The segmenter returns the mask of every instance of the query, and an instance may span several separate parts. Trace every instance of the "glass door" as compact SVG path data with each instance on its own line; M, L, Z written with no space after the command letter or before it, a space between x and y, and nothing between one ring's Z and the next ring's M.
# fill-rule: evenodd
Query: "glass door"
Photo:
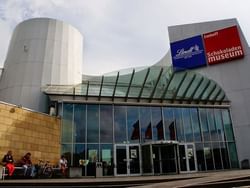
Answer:
M180 172L188 172L197 171L197 165L195 152L195 148L194 143L186 143L184 144L180 144L179 147L179 154Z
M177 173L177 164L176 149L176 145L164 145L160 147L161 153L162 168L161 172L162 174L173 173Z
M117 145L115 150L114 150L116 155L115 157L116 173L118 175L127 175L128 171L127 164L127 153L126 146L124 145Z
M143 145L141 146L141 150L142 166L142 173L146 175L152 175L153 172L152 157L151 145Z
M177 173L177 163L176 146L171 144L162 145L164 144L159 145L155 144L157 145L152 145L153 155L154 173L155 175L160 174Z
M129 164L128 168L129 174L133 175L140 174L140 160L139 155L140 157L139 152L140 154L139 149L139 145L130 146L129 144L128 149L128 154L129 154L128 158Z
M119 176L120 175L138 175L141 173L140 166L140 149L139 145L130 145L122 144L118 144L114 146L115 148L114 147L115 154L114 152L115 160L115 175Z

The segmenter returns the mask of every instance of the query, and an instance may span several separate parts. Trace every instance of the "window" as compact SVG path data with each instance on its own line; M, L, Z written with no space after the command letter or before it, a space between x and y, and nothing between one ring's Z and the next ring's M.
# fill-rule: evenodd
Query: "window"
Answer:
M115 106L114 109L114 122L115 138L115 143L123 143L127 141L126 126L126 107L124 106Z
M166 138L164 139L169 140L176 140L176 134L175 125L175 121L173 115L173 109L168 107L167 108L163 108L164 119L165 129L166 135L165 133Z
M113 141L113 113L112 106L110 105L100 105L100 142L103 143L112 143Z
M142 136L141 134L141 136L142 142L146 142L150 140L152 140L152 129L151 116L151 112L149 107L141 107L140 110L140 115L141 131Z
M127 109L127 120L128 136L128 140L132 143L139 143L140 141L140 129L139 112L139 108L134 106L128 106Z
M80 104L75 104L74 107L74 130L73 128L74 135L73 133L74 138L74 142L79 143L85 143L86 127L86 105Z
M87 105L87 143L99 143L99 105Z
M62 142L65 143L72 143L72 131L73 115L73 104L65 103L63 103L63 115L62 132Z

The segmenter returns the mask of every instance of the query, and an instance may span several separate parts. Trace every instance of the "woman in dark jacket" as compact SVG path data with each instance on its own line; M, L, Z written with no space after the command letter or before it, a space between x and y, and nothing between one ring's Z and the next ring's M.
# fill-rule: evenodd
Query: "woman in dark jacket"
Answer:
M14 160L12 155L12 151L10 149L4 157L2 161L4 165L5 165L8 170L8 175L11 176L13 175L15 169L14 164Z

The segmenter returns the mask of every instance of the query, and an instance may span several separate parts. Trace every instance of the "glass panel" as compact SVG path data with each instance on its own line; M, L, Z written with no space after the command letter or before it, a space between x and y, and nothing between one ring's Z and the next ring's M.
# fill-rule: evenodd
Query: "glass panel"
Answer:
M129 146L129 159L130 163L129 161L130 167L129 165L130 173L131 174L139 174L140 172L140 163L139 150L139 146Z
M148 70L146 67L145 69L135 73L134 76L131 86L129 94L129 97L138 97L142 88L142 87L144 80L146 77Z
M112 77L108 76L104 76L103 85L102 89L101 96L112 96L113 94L114 89L116 80L117 76L116 78L117 75Z
M209 82L209 80L208 79L204 79L199 87L196 91L194 96L193 99L198 100L200 100L201 95L203 95L203 93L206 86L207 88L207 86Z
M218 135L216 126L215 121L213 109L207 109L207 118L209 126L211 138L211 141L218 141Z
M163 68L163 71L161 75L160 79L156 88L155 95L154 93L154 98L156 98L160 99L162 96L169 80L172 74L171 67L160 67Z
M155 85L160 72L161 71L161 67L159 66L153 66L149 68L151 69L150 70L149 75L147 81L143 90L142 97L143 98L149 98L151 93L152 93L153 89Z
M113 96L114 85L103 85L102 89L101 96L109 97Z
M174 77L171 82L169 86L168 91L165 97L168 99L172 99L173 97L176 93L177 89L179 86L185 74L185 72L177 72L179 73L175 73L174 76Z
M73 166L74 166L78 167L79 165L79 160L86 159L86 153L85 144L75 144L74 146L73 161ZM83 167L82 174L84 177L85 175L85 167Z
M71 156L72 158L72 144L62 144L61 151L62 155L64 155L65 156L67 160L69 165L71 166L73 161L72 160Z
M187 145L187 154L189 165L189 170L192 171L196 170L195 165L195 156L194 151L195 153L194 148L194 146L192 145Z
M75 95L86 95L87 91L87 83L84 83L80 84L76 86L75 87Z
M100 90L100 88L101 80L97 83L89 82L88 96L99 96Z
M192 84L188 90L187 94L186 95L186 99L189 99L190 101L190 97L192 100L193 96L192 96L198 89L198 88L201 84L202 79L201 75L196 74L196 77Z
M229 159L227 146L225 142L221 142L220 144L221 146L221 150L223 165L224 169L229 169L230 168L230 164Z
M88 144L87 147L87 158L89 161L88 165L87 166L87 176L95 176L96 174L96 168L95 163L100 160L98 158L99 153L98 151L99 145L97 144Z
M140 139L140 134L139 117L139 109L138 107L128 106L127 109L127 121L128 135L128 139L129 139L131 143L139 143Z
M212 170L214 169L213 158L211 144L209 143L205 143L204 146L204 153L206 162L207 170Z
M229 153L230 157L231 168L239 168L237 153L236 146L234 142L229 142L228 145L229 149Z
M99 143L99 105L87 105L87 142L90 143Z
M127 174L127 161L126 146L116 146L116 158L117 174Z
M114 123L115 139L115 143L123 143L127 141L126 128L126 107L124 106L115 106L114 109Z
M188 108L184 108L182 109L183 123L184 130L186 141L187 142L193 142L194 138L193 140L193 132L191 123L190 114L190 109Z
M130 74L122 75L119 77L116 90L115 95L117 97L125 97L128 89L129 83L130 82L133 70L129 70L131 71Z
M113 145L111 144L102 144L100 145L101 151L101 161L103 164L103 175L106 176L114 175L114 170L113 172L114 167L113 162Z
M63 117L63 112L62 105L63 107L62 103L58 103L58 115L62 117Z
M140 110L140 116L141 128L141 132L142 142L145 142L149 140L152 140L152 132L151 117L150 108L148 107L141 107Z
M87 141L85 141L86 129L86 105L80 104L75 104L74 107L74 138L74 142L79 143L83 143Z
M185 78L180 88L179 89L177 99L179 98L183 98L185 93L183 92L186 92L189 86L189 85L191 82L193 78L193 76L194 74L189 72Z
M198 114L198 110L195 108L191 108L190 111L191 118L193 130L194 132L194 140L197 141L201 141L201 130L199 122Z
M172 172L176 173L177 172L176 165L176 156L175 147L177 146L173 145L165 145L160 147L161 151L162 170L162 173L174 173Z
M215 142L214 144L213 142L213 152L215 165L215 169L222 169L222 165L221 154L220 146L219 142Z
M174 110L175 123L176 131L177 139L179 142L183 142L185 141L184 139L184 135L182 121L182 112L181 108L174 108Z
M221 110L219 109L215 109L215 120L218 134L219 140L220 141L225 141L225 135L223 125L221 114Z
M223 91L221 92L220 93L217 98L217 101L223 101L228 100L227 97L226 97L224 92Z
M209 99L210 101L215 100L217 99L215 98L219 93L221 89L217 84L216 87L212 93L209 97Z
M173 110L174 109L166 107L168 108L163 108L164 120L165 128L165 132L166 140L176 140L175 123L175 121L173 115Z
M142 152L141 150L142 154L142 169L143 173L152 173L151 157L152 155L150 151L150 145L144 145L146 146L142 146L141 148Z
M202 126L203 140L206 141L210 141L209 126L208 128L207 117L206 109L199 109L200 114L201 128Z
M72 142L72 130L73 114L73 104L65 103L63 103L63 114L62 131L62 141L63 143Z
M187 171L187 161L186 156L185 145L179 145L179 149L180 161L180 170L183 171Z
M215 82L211 81L209 85L204 92L201 98L202 100L206 100L207 99L208 101L209 97L208 95L210 94L211 96L211 92L213 92L216 86L214 85L216 85Z
M234 141L234 137L233 132L232 125L229 112L227 109L223 109L222 112L223 123L224 125L226 136L227 141Z
M112 143L113 141L113 115L112 106L110 105L100 105L100 142L103 143Z
M163 125L161 109L160 107L151 107L152 118L153 134L153 138L154 136L153 140L163 140L164 138L164 134Z
M197 161L198 171L205 171L206 169L205 161L204 156L205 151L204 153L204 151L203 144L201 143L197 144L195 144L196 151Z
M160 158L159 147L155 145L152 145L153 155L153 160L154 170L154 174L160 174L161 171L160 166L161 159Z

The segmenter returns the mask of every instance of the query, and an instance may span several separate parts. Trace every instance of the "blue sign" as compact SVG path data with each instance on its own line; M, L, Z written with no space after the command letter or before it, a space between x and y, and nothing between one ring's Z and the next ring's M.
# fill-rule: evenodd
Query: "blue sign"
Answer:
M197 67L206 66L206 60L203 43L202 41L202 37L200 35L194 37L174 42L170 44L172 57L172 61L175 72L176 71L184 70L188 69L192 69Z

